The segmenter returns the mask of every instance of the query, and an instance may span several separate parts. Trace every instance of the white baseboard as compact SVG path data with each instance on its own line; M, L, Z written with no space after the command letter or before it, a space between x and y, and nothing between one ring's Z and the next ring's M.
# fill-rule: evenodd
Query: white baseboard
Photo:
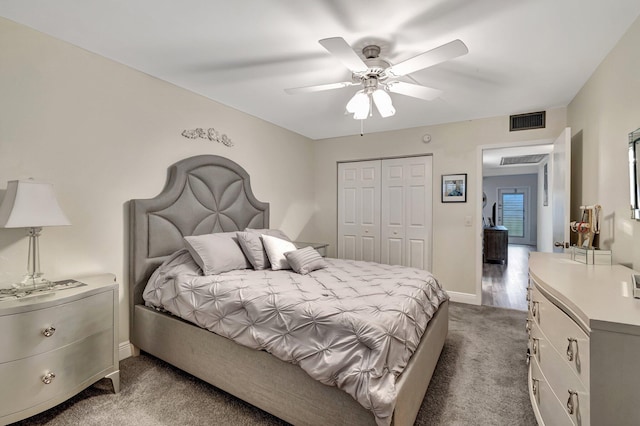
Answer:
M132 344L128 341L119 344L119 360L122 360L132 356L133 354L134 349Z
M447 293L450 297L450 300L454 302L469 304L474 305L481 305L481 301L479 297L475 294L450 291L447 291Z

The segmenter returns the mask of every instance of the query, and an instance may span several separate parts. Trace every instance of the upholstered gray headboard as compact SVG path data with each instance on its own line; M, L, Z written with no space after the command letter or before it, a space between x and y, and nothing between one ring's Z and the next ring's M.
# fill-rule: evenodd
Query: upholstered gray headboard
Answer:
M246 228L269 228L269 204L258 201L253 194L248 173L241 166L230 160L216 155L201 155L182 160L169 167L167 181L161 193L152 199L135 199L130 201L129 292L131 309L137 304L143 304L142 293L151 273L172 253L183 247L183 236L242 230Z

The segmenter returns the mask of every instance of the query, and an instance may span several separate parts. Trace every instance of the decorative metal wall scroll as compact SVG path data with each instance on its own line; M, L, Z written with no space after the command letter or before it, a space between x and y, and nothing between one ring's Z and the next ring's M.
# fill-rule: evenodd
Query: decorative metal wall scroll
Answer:
M213 142L221 143L226 146L230 147L234 145L230 138L226 134L222 134L213 128L206 129L199 128L189 130L185 130L180 134L183 136L190 139L196 139L198 138L207 139Z

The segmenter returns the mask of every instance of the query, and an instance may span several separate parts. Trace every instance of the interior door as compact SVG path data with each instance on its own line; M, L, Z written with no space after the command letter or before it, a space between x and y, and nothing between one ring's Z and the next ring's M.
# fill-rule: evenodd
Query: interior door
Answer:
M570 238L570 228L569 230L570 216L571 160L571 128L566 128L555 141L553 149L551 197L552 201L552 226L553 232L554 252L562 252L569 246Z
M427 270L431 269L432 178L432 156L427 156L390 159L382 160L382 193L381 262L387 264L408 266Z
M338 164L338 258L380 262L380 177L381 163L378 159L373 161L367 161Z

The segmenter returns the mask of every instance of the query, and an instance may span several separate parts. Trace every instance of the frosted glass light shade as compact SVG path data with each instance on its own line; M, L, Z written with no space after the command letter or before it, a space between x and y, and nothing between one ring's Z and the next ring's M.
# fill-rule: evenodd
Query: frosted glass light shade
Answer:
M15 180L8 182L7 189L0 208L0 227L7 228L25 228L70 225L70 222L58 204L52 185L28 180Z
M370 100L368 95L363 91L358 91L351 99L347 104L346 107L347 112L354 114L354 119L366 119L369 113L370 105Z
M384 118L394 115L396 111L392 104L391 98L387 92L381 89L377 89L372 93L373 100L381 116Z

